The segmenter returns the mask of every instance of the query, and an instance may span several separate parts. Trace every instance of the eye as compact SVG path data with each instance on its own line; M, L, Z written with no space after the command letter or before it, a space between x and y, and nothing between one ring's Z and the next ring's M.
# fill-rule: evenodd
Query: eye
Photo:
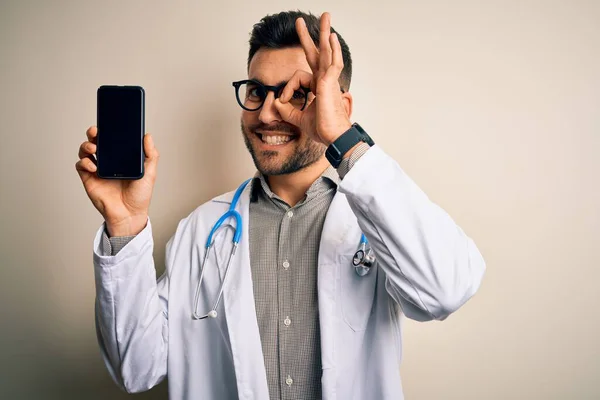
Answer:
M256 85L248 85L246 93L246 97L251 100L255 101L259 101L263 99L265 97L265 93L264 89L260 86Z
M301 90L296 90L293 95L292 98L294 100L304 100L306 96L306 94Z

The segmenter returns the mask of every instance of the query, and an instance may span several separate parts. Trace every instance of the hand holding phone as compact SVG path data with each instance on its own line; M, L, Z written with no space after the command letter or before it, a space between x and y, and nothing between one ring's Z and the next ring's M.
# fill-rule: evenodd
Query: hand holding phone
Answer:
M146 226L149 207L156 176L159 153L155 146L151 135L147 134L143 136L143 150L146 156L143 164L144 174L140 179L106 179L98 176L98 162L96 158L99 132L98 127L92 126L87 131L87 140L80 145L78 154L79 160L76 164L76 168L88 196L97 210L101 213L105 220L109 236L125 236L136 235Z

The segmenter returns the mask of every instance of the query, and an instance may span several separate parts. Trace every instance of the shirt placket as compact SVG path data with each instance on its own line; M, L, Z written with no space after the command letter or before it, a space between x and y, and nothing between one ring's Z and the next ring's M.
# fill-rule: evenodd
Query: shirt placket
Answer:
M294 329L294 316L291 311L291 273L290 269L293 268L290 261L292 258L290 240L290 233L293 223L295 210L291 208L284 213L280 226L279 241L277 258L278 262L277 274L278 284L278 319L280 336L278 336L280 387L282 400L294 397L294 377L289 369L290 363L294 361L289 359L292 334Z

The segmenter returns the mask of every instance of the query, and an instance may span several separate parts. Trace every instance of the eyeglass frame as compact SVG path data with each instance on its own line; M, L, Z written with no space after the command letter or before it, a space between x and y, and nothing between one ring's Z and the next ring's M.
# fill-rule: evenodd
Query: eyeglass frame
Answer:
M236 95L236 99L238 103L244 110L252 112L260 110L264 104L266 97L263 99L259 107L255 109L250 109L245 106L241 101L239 95L239 89L241 85L249 83L249 82L254 83L264 88L268 97L268 92L271 91L275 94L275 98L279 98L280 94L279 91L283 89L289 82L284 82L277 86L266 85L261 82L257 80L251 79L247 79L243 80L232 82L232 85L235 89ZM311 92L310 88L304 87L299 87L304 91L306 96L304 104L300 110L302 112L308 103L308 96ZM345 93L344 89L340 87L341 92Z

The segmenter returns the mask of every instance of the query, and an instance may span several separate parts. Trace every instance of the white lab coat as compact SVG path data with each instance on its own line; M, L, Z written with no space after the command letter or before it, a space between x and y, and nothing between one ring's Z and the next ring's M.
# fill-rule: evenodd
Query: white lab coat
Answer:
M330 207L324 224L318 260L318 301L320 321L322 365L322 391L324 400L377 399L399 399L403 397L399 369L402 352L401 314L418 321L443 320L468 300L478 290L486 265L475 244L455 223L448 214L430 200L404 172L396 162L376 145L367 151L342 181ZM165 273L156 282L153 255L152 229L150 224L115 256L103 256L98 253L103 226L96 235L94 260L97 295L97 332L105 362L115 382L129 392L144 391L159 383L167 374L171 399L268 399L267 382L256 316L248 245L249 191L247 187L241 196L238 208L243 218L243 236L229 273L217 319L192 320L192 304L207 236L213 224L228 209L233 193L222 195L199 207L179 223L176 233L167 244ZM216 252L210 255L198 312L207 313L215 300L230 249L232 229L222 229L217 236ZM377 255L377 263L364 278L356 274L351 261L363 231Z

